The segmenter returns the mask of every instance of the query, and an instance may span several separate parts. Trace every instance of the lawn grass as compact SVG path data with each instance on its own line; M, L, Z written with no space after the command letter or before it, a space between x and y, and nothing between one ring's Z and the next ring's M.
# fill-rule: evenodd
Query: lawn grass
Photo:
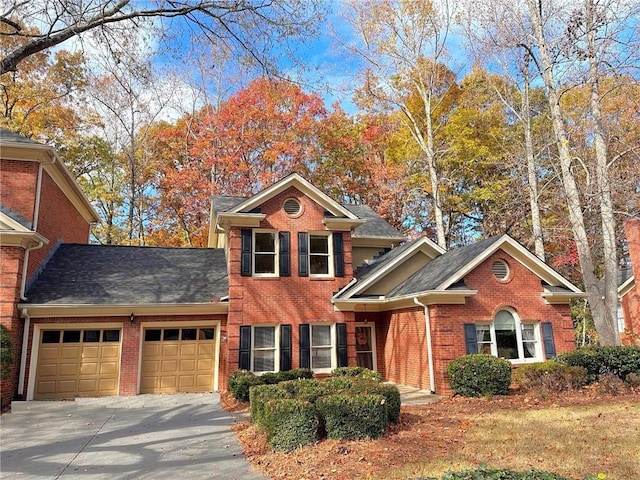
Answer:
M445 471L477 467L481 462L491 467L522 471L531 469L544 470L577 479L604 474L607 480L640 480L640 398L638 403L628 402L606 404L542 408L527 410L499 410L485 413L471 414L465 424L463 441L449 447L446 454L433 457L427 456L418 463L414 463L391 469L383 475L375 477L382 480L428 476L440 477Z

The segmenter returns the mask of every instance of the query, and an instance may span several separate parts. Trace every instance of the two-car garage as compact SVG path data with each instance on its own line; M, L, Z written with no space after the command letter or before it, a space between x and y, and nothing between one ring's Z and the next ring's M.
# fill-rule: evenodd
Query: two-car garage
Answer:
M123 354L132 355L131 348L123 349L123 324L57 325L41 324L34 329L34 361L35 369L30 397L37 400L62 399L115 395L119 394L122 358ZM218 324L185 322L184 325L150 323L146 325L142 324L136 334L139 354L127 360L138 369L138 393L185 393L210 392L216 389L217 336Z

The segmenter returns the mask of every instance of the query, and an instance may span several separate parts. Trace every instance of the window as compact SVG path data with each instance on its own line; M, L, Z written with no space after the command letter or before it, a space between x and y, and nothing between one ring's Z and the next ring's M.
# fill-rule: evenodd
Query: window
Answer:
M278 347L277 343L276 326L254 326L252 338L253 342L252 349L252 365L251 370L256 373L273 372L278 371L277 358Z
M330 235L316 234L309 234L309 272L311 276L332 276L331 248Z
M623 309L621 304L619 303L618 302L617 309L617 316L618 332L622 334L625 330L625 322Z
M332 339L334 337L331 325L310 325L311 333L310 337L311 341L311 364L310 368L315 371L330 371L333 367L334 349Z
M488 354L508 359L517 363L542 360L542 352L540 346L540 337L538 324L521 323L517 317L509 310L501 310L496 315L492 324L476 324L476 330L477 352Z
M257 275L277 275L277 239L276 232L266 231L254 231L254 269L253 273Z

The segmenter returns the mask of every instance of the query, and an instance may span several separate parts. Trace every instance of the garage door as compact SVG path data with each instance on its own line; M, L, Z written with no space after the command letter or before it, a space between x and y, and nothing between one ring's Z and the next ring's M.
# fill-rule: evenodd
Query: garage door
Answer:
M38 354L34 399L60 399L87 396L98 396L117 395L118 389L120 346L121 331L117 329L80 329L42 330Z
M215 361L215 329L209 326L205 327L189 327L183 328L145 328L142 357L141 393L209 392L213 390L214 365Z

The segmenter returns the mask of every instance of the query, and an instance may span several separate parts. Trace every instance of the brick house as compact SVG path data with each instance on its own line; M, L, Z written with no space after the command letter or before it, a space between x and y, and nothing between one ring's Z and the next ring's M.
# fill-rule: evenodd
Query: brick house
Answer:
M538 361L575 348L569 301L585 294L507 235L489 238L472 245L446 252L425 237L408 241L366 205L342 205L294 173L249 198L219 197L212 199L209 248L193 249L87 245L88 224L98 219L69 176L51 186L76 212L70 213L53 203L43 202L38 215L59 229L45 232L28 222L33 215L22 180L11 176L26 165L35 173L44 162L18 159L40 151L55 159L54 150L2 131L2 321L13 333L16 363L12 378L3 385L3 398L49 399L102 395L132 395L143 393L202 392L225 389L228 373L242 367L257 373L307 367L322 375L339 366L358 365L378 370L387 380L447 394L449 389L444 369L450 360L466 353L484 352L510 359L515 364ZM48 252L30 256L35 268L21 268L33 245ZM18 246L7 243L16 230L29 240ZM5 155L10 146L18 152ZM84 235L67 235L67 229Z
M625 221L623 225L625 232L631 267L620 271L618 294L619 294L620 302L618 308L618 329L622 336L624 343L636 344L640 344L640 287L635 279L640 278L640 218L636 217Z

